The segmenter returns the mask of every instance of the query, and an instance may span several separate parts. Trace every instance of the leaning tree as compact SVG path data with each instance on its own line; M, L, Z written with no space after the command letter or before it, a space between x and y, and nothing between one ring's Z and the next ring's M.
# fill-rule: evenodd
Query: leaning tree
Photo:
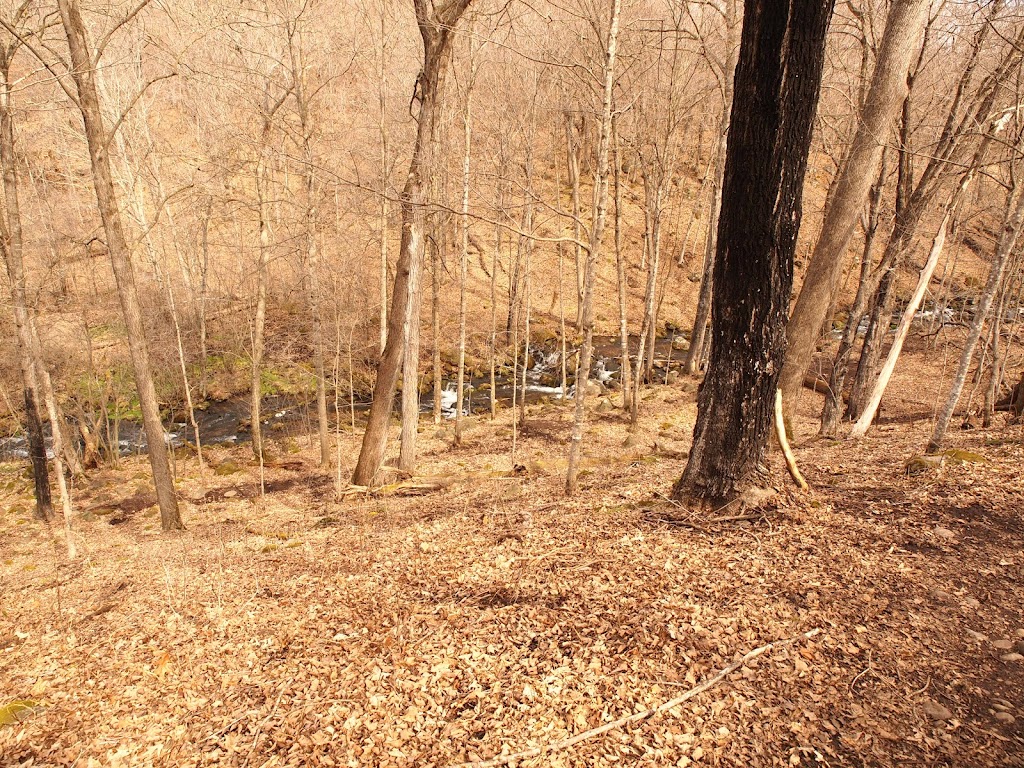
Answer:
M355 485L369 485L381 466L387 440L387 428L393 405L401 361L406 358L403 385L402 467L411 470L418 412L416 373L418 343L407 344L417 336L411 326L419 323L420 275L426 232L425 212L427 187L434 172L434 148L443 82L450 62L451 44L455 26L472 0L454 0L438 5L422 0L413 1L423 45L423 67L418 78L416 92L419 102L416 137L406 182L401 195L402 226L401 247L396 268L386 342L378 365L372 403L358 461L352 479Z

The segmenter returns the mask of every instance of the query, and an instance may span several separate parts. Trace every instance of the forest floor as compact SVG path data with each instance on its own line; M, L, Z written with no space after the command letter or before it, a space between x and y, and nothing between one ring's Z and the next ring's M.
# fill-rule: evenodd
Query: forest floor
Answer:
M951 433L949 444L984 456L907 476L904 464L926 444L934 403L923 353L907 353L879 424L860 442L803 440L795 454L813 489L795 492L776 452L770 465L780 491L756 519L671 526L653 515L682 469L695 414L693 381L649 391L634 446L624 447L628 426L619 410L590 413L580 494L569 500L562 496L571 410L553 404L533 407L511 471L509 413L469 419L465 447L451 448L451 425L423 424L421 473L444 478L444 488L423 496L335 499L332 476L318 470L311 445L266 470L265 495L245 448L208 450L221 474L179 458L176 468L187 532L161 535L144 460L125 460L120 469L97 471L76 492L81 559L69 565L50 533L30 516L30 488L20 465L0 465L0 705L23 702L0 712L0 764L7 766L448 766L541 748L518 766L794 766L1024 766L1024 432L1013 424ZM670 702L756 648L785 640L683 703L567 745L573 735ZM821 398L808 391L799 427L811 435ZM358 447L355 436L342 435L342 464L350 469Z

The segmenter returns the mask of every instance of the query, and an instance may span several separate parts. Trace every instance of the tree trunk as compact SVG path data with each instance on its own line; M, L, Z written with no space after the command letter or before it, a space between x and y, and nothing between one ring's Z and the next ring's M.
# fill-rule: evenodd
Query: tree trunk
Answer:
M619 318L620 364L620 382L623 398L623 409L631 412L635 412L629 349L629 342L627 316L627 284L625 256L622 245L622 190L617 123L613 112L612 125L612 154L615 214L614 223L614 243L616 260ZM563 393L565 384L563 375Z
M442 227L435 227L432 247L430 248L431 258L431 323L433 340L432 357L433 401L433 420L435 425L441 425L442 415L443 372L441 354L440 305L441 285L441 271L442 267L440 253L442 247L446 248L446 233Z
M611 11L603 71L604 79L603 104L593 196L593 220L583 279L583 297L581 317L581 327L583 338L576 379L574 423L571 436L569 458L566 481L566 494L572 496L576 493L585 419L585 399L593 348L593 311L592 300L595 266L600 253L606 218L609 186L608 170L612 123L612 106L620 15L621 0L611 0Z
M492 253L490 283L490 327L489 350L489 377L490 417L492 422L497 416L496 384L497 306L497 274L502 236L502 229L500 222L495 224L495 245ZM496 209L499 213L496 218L500 218L500 212L504 210L504 196L500 168L495 192L496 198Z
M257 163L256 180L258 197L259 223L259 234L258 257L256 273L256 302L254 314L251 340L250 397L250 427L251 445L254 456L260 466L261 488L262 488L265 457L261 418L262 378L262 364L265 347L265 335L267 292L267 265L269 256L270 236L270 228L268 204L268 184L269 174L267 152L265 146Z
M420 323L422 254L420 258L414 259L410 262L407 289L409 297L407 304L404 328L404 353L402 367L402 383L400 449L398 466L403 472L414 473L416 458L416 448L419 420L419 378Z
M884 393L892 374L915 315L927 289L942 252L952 211L948 208L934 239L927 261L921 271L916 289L905 309L886 360L866 404L863 412L851 431L850 436L854 438L863 437L875 416Z
M109 163L108 150L110 136L104 127L95 79L96 63L92 60L86 31L77 0L57 0L68 43L72 66L71 73L78 91L78 103L83 119L90 156L94 186L127 331L128 341L142 413L154 483L160 510L163 531L183 528L174 491L163 427L151 372L148 349L129 245L124 234Z
M438 103L454 27L472 0L455 0L435 11L423 0L414 0L424 51L423 69L419 77L420 110L417 120L417 132L408 174L402 195L402 239L392 295L392 304L388 327L388 337L378 368L368 420L352 482L358 485L369 485L380 468L387 440L387 426L393 404L404 338L402 327L408 320L410 309L418 310L418 275L424 247L424 186L433 174L433 145L438 112ZM411 384L406 380L403 390Z
M799 226L801 195L823 65L825 34L833 7L829 0L746 0L739 62L737 66L714 275L711 351L708 370L698 396L698 412L690 458L672 493L677 498L692 497L715 504L732 501L762 482L762 466L772 426L776 387L785 348L785 330L792 284L793 258Z
M734 95L734 77L740 44L733 37L739 22L736 18L726 21L729 26L728 51L721 79L723 105L718 127L716 146L714 184L708 214L702 274L695 317L690 338L690 344L683 366L684 372L691 375L698 373L702 365L708 322L710 317L713 288L714 265L717 249L718 225L721 209L730 120ZM729 4L730 15L735 16L735 2Z
M860 272L853 306L847 316L825 394L819 435L833 438L837 432L842 399L842 390L850 353L856 338L857 328L867 300L867 291L872 265L872 250L880 221L881 202L888 173L887 155L883 152L882 162L875 182L869 196L869 203L864 225L864 241L862 251Z
M288 36L293 92L301 128L302 174L305 199L304 223L305 227L305 258L303 262L307 299L311 322L311 344L313 352L316 388L320 466L328 467L330 463L330 446L327 410L323 321L321 307L322 300L319 279L319 255L317 239L316 179L314 174L313 141L313 126L310 111L310 99L305 86L305 67L298 33L294 32Z
M580 142L575 139L575 121L570 112L566 112L565 117L568 174L570 184L574 243L574 262L576 281L577 314L576 319L577 330L582 330L583 278L584 260L580 243L582 235L581 216L580 171Z
M37 371L46 364L34 354L32 319L28 304L26 281L23 260L23 246L15 153L15 144L9 73L10 55L4 50L4 57L0 64L0 160L5 198L5 220L0 223L0 248L8 275L22 377L25 408L25 426L35 492L36 517L47 520L53 512L41 410L43 399Z
M953 380L949 396L937 420L927 447L928 452L934 453L940 449L949 423L961 395L975 350L994 298L1003 279L1008 261L1016 243L1024 217L1024 195L1019 188L1013 190L1008 201L1007 214L1001 229L997 249L983 293L975 309L975 315L962 354L957 372Z
M459 288L459 335L457 392L454 442L457 446L462 444L466 343L467 292L467 269L469 245L469 211L472 132L472 77L475 73L475 64L471 61L471 77L467 87L464 117L461 215L460 283Z
M880 161L885 139L907 93L907 75L913 59L919 51L929 8L929 0L895 0L889 12L869 92L860 113L857 130L844 159L825 212L820 235L810 259L802 287L787 328L787 350L779 385L783 393L783 415L788 431L802 387L802 382L828 311L837 294L845 260L845 255Z

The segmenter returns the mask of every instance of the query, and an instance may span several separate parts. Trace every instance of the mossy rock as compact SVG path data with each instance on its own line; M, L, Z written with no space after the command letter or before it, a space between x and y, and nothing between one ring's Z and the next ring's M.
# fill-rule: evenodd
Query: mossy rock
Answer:
M606 413L610 412L614 410L614 406L608 398L602 398L595 409L596 413Z
M242 471L241 467L236 462L229 460L227 460L217 465L214 469L214 474L218 476L225 476L238 473Z
M982 455L977 453L961 449L947 449L939 454L952 463L987 463L988 459Z
M904 467L905 473L909 476L915 476L930 471L939 469L944 462L944 457L940 455L936 456L919 455L911 457L906 463Z

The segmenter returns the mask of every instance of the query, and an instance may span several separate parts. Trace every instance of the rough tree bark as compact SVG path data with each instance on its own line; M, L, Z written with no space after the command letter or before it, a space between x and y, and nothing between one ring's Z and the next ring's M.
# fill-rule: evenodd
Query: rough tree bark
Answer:
M90 156L94 186L123 314L127 328L128 342L143 419L154 483L160 511L163 531L183 528L174 491L167 449L150 365L148 347L129 246L124 233L110 167L108 152L110 136L103 123L95 76L96 67L77 0L57 0L68 43L72 67L71 72L77 91L77 104L82 114Z
M929 9L929 0L895 0L889 13L869 91L860 113L857 129L843 163L825 212L820 236L814 247L799 295L787 328L787 349L779 385L783 393L783 415L789 434L791 421L807 369L822 327L839 287L845 261L845 255L873 181L890 128L906 96L908 71L920 48Z
M831 0L746 0L739 60L736 72L714 275L711 346L708 370L698 395L698 412L690 458L672 496L717 504L736 500L762 481L762 464L771 432L776 388L785 348L785 331L792 285L794 249L799 228L801 195L822 72L825 35L832 12Z
M370 485L381 465L387 440L387 427L393 404L404 341L403 326L407 323L410 306L418 307L418 275L424 247L424 189L433 171L433 147L440 95L455 26L472 0L452 0L436 8L426 0L413 0L424 52L423 66L418 79L417 93L420 103L415 142L405 185L401 196L402 228L401 244L393 288L387 340L379 363L367 425L352 482L358 485Z

